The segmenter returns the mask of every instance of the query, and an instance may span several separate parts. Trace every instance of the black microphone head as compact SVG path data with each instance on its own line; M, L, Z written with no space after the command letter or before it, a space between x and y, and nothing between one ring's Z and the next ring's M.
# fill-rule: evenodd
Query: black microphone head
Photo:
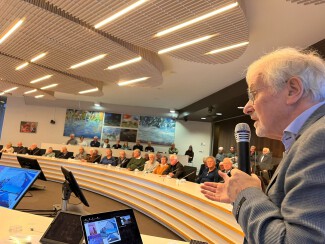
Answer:
M242 142L250 142L251 133L249 125L245 123L240 123L236 125L235 130L235 138L237 143Z

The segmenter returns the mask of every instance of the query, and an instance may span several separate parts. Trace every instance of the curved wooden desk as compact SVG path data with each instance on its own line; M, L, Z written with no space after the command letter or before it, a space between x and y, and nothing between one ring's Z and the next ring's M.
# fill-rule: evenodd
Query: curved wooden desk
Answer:
M71 160L57 159L24 155L27 157L36 158L41 166L46 176L49 180L63 182L63 177L60 167L65 167L72 171L79 184L83 188L114 199L132 207L156 220L187 240L192 239L206 241L210 243L242 243L244 235L240 227L236 222L231 212L232 206L228 204L217 203L204 198L200 192L200 188L198 184L189 182L181 183L175 179L170 179L152 174L145 174L142 172L131 172L124 169L96 164L82 163L78 161ZM0 164L17 167L19 167L15 154L3 154Z

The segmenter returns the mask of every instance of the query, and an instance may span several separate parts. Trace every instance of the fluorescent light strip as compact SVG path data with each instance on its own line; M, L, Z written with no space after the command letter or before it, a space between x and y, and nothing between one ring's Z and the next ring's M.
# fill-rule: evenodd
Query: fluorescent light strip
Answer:
M174 46L158 51L158 54L161 54L165 53L178 49L191 45L207 40L216 35L208 35L210 36L206 36L187 42Z
M236 2L221 8L213 11L204 15L200 16L196 18L185 22L175 26L162 31L157 33L155 36L157 37L162 36L175 31L177 30L193 24L211 17L218 14L226 11L238 6L238 2Z
M33 93L37 91L37 89L35 89L25 92L24 93L24 94L28 94Z
M15 90L19 87L14 87L9 89L8 89L2 92L7 93Z
M116 64L108 67L107 69L111 70L122 67L122 66L126 66L126 65L134 63L142 60L142 57L138 57L127 61Z
M132 4L124 9L123 9L115 14L104 20L95 25L94 27L97 29L103 26L116 19L132 10L146 2L148 0L142 0L138 1L133 4Z
M34 97L38 99L39 98L45 97L44 96L44 95L38 95Z
M86 60L82 62L71 66L70 69L73 69L78 68L87 64L94 62L103 58L107 55L106 54L102 54L102 55L97 56L90 59Z
M6 93L2 92L1 91L0 96L5 94Z
M50 84L52 85L45 86L39 89L43 90L57 86L59 84Z
M35 57L30 60L32 62L34 62L44 57L47 53L43 53L39 54L39 55Z
M54 75L47 75L45 76L31 81L30 83L33 83L31 84L35 83L48 79Z
M118 82L119 87L120 86L123 86L139 82L149 79L151 77L144 77L140 78L127 81Z
M81 91L80 90L79 94L84 94L98 91L98 88L94 88L92 89Z
M9 29L9 31L0 38L0 44L1 44L16 30L17 30L18 27L23 23L24 19L19 20L16 24L15 23L13 27Z
M236 48L244 46L249 44L249 42L243 42L241 43L225 47L211 51L205 54L213 54L222 52L230 50Z
M30 63L27 62L25 63L24 63L19 66L15 68L15 70L19 70L25 67Z

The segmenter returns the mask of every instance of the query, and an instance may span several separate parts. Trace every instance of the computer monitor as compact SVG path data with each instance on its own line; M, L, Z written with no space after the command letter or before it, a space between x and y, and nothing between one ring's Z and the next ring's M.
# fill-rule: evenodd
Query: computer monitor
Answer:
M80 200L85 206L89 207L89 205L78 184L72 172L61 166L61 170L65 178L65 182L63 184L63 196L62 200L63 200L62 206L62 210L65 211L67 210L67 203L70 197L71 192L73 192Z
M22 168L17 168L0 165L0 206L12 209L14 209L31 185L35 182L37 178L40 173L40 171Z
M47 181L47 180L37 160L36 159L21 157L22 156L17 156L17 159L19 163L22 168L38 170L40 171L39 178L40 180Z

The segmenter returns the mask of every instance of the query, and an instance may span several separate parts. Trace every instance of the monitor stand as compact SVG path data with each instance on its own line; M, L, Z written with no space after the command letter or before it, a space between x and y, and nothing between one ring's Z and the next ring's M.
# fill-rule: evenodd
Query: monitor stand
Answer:
M30 188L30 190L45 190L46 188L46 186L42 185L33 184Z

